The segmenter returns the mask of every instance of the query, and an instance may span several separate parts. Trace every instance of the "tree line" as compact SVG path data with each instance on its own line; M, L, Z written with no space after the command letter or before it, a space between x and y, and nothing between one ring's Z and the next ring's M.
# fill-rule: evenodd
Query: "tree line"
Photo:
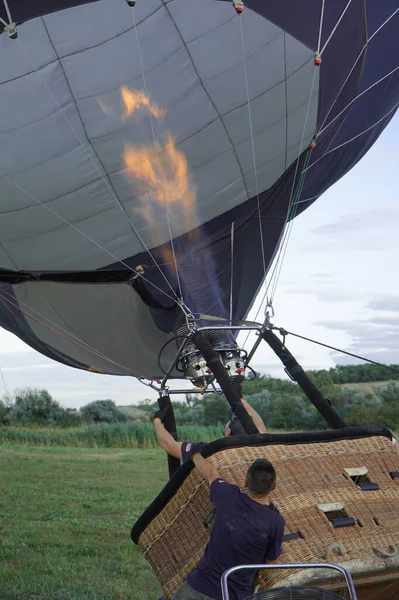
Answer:
M15 393L13 397L0 400L0 424L19 426L29 425L61 427L79 427L85 424L110 423L121 423L129 421L149 422L157 406L156 401L149 400L127 407L117 407L112 400L98 400L82 406L79 411L75 409L65 409L45 390L34 390L27 388ZM383 425L394 429L399 427L399 390L393 378L377 387L364 390L343 386L356 376L361 383L367 375L374 382L384 375L382 368L372 365L338 366L334 369L309 371L308 375L348 425ZM243 395L263 418L268 429L303 430L322 429L327 427L326 423L302 392L296 383L267 376L259 376L245 380L243 384ZM222 426L227 420L228 405L224 397L216 394L198 395L187 394L185 398L173 402L177 426ZM396 374L388 371L391 376Z

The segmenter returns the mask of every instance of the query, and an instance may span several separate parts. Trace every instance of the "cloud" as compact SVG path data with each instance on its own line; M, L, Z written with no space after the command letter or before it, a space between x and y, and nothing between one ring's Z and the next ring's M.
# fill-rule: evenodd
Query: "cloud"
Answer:
M321 283L323 287L318 286L314 289L315 283L311 282L308 286L287 286L285 290L288 294L309 295L321 302L352 302L364 300L367 295L342 289L338 289L335 287L324 286L322 281Z
M380 350L382 351L375 351L373 355L372 360L379 362L384 365L399 364L399 354L393 354L392 351ZM357 358L342 354L336 354L331 356L336 365L352 365L365 364L365 362L360 360Z
M366 212L359 214L345 215L335 222L318 227L314 231L315 234L336 239L346 240L348 234L355 234L361 232L371 233L376 232L386 233L387 228L397 228L399 221L399 208L392 206L386 206L375 210Z
M399 319L395 317L391 319L384 317L378 317L361 320L356 322L340 320L332 321L320 321L314 324L332 330L344 332L351 337L351 342L349 346L343 349L355 354L384 363L399 364ZM336 364L356 364L360 362L359 360L339 353L334 352L330 355Z
M9 372L18 372L16 371L23 372L30 371L40 369L51 369L56 368L57 365L53 364L32 364L28 365L22 366L7 367L3 367L2 369L4 373Z
M317 227L312 230L312 234L318 238L323 237L323 244L311 243L303 247L303 250L315 252L326 251L335 248L355 250L362 252L382 250L387 251L387 239L391 248L399 246L399 236L397 236L397 232L399 225L399 208L394 206L386 206L379 209L362 213L345 215L335 222ZM329 243L325 242L329 239Z
M399 314L399 296L385 296L380 298L372 300L365 306L371 310L382 311L396 312Z

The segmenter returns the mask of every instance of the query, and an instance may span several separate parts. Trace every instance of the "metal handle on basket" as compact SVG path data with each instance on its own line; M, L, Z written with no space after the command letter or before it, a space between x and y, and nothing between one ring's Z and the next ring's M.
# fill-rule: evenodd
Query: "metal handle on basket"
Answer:
M345 578L348 588L350 596L350 600L357 600L357 596L351 574L348 570L341 566L329 563L289 563L285 564L268 564L246 565L239 565L231 568L224 572L221 579L222 595L223 600L229 600L228 585L227 580L229 575L236 571L246 569L254 569L258 570L263 569L291 569L314 568L330 568L339 571Z

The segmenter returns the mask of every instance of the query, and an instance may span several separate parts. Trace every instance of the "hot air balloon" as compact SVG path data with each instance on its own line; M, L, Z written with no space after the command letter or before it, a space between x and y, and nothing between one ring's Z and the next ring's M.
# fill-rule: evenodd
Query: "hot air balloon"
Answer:
M186 319L177 300L182 300L192 314L206 314L234 320L244 319L269 268L287 222L310 205L365 154L394 115L398 101L397 2L319 1L300 8L292 1L262 3L250 0L239 17L230 1L185 0L137 2L133 11L124 0L38 2L33 5L17 0L0 2L2 67L0 79L2 121L0 143L1 211L0 231L1 301L0 323L38 351L69 366L117 375L136 374L154 378L163 376L156 361L161 347ZM164 365L174 357L175 347L165 349Z
M284 242L288 225L360 160L392 119L399 100L398 0L277 1L157 0L43 1L1 0L0 69L0 325L41 353L68 366L105 374L134 376L166 395L168 378L188 379L203 391L217 379L244 425L246 412L240 406L239 384L251 356L240 350L235 341L239 329L257 329L334 428L345 425L302 372L284 346L266 325L245 321L254 300Z

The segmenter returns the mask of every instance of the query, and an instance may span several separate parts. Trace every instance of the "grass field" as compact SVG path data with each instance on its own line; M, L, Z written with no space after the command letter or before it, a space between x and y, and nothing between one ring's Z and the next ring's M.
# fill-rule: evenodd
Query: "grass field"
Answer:
M122 448L126 449L149 448L155 448L159 445L153 428L150 423L132 422L128 423L100 424L67 429L31 426L10 427L0 426L0 444L5 443L33 446L60 446L80 448ZM180 426L179 431L179 438L183 440L198 441L209 441L217 439L223 435L223 426L217 426L204 427L198 426Z
M130 529L135 520L162 488L167 479L166 457L161 450L151 449L108 450L20 446L4 444L0 448L0 529L0 600L156 600L161 592L150 567L139 550L130 540Z

